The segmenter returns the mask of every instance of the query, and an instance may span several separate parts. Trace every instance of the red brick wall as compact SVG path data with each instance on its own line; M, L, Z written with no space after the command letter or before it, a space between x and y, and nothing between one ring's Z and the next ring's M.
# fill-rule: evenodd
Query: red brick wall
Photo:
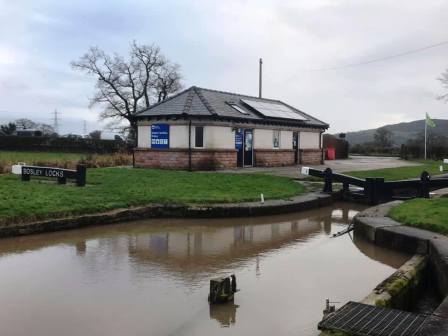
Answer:
M165 150L155 149L142 149L137 148L134 149L135 167L170 169L189 169L189 154L188 149L169 149ZM236 150L219 150L197 149L192 149L191 159L192 169L197 170L229 169L236 168L237 154Z
M287 166L294 165L294 150L290 149L276 149L278 150L270 149L254 149L254 160L256 166L263 167Z
M299 150L300 156L300 163L303 164L315 165L322 164L322 150L320 149L301 149Z

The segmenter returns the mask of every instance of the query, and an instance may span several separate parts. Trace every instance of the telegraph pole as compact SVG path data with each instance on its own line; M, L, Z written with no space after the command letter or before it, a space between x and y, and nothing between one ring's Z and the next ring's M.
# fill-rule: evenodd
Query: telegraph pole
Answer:
M53 127L55 132L58 133L59 125L59 113L56 108L53 113L52 111L53 119Z
M261 57L259 60L259 98L262 98L262 66L263 62Z

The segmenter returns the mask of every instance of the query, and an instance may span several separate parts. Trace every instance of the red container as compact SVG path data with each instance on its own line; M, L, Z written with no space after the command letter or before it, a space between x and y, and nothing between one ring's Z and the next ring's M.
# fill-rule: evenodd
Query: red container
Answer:
M336 156L336 153L335 148L331 147L328 147L327 150L327 160L335 160Z

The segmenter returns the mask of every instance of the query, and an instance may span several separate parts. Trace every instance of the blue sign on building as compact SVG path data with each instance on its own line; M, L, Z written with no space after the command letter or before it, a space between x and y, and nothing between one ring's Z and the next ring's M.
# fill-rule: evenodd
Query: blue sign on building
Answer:
M169 148L169 125L167 124L155 124L151 125L151 148Z
M242 149L243 147L243 132L238 130L236 130L235 133L235 149Z

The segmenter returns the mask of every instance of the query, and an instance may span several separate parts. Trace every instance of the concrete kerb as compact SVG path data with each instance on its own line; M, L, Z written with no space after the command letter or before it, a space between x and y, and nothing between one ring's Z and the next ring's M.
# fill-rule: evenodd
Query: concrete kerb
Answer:
M100 213L80 215L39 221L28 223L7 225L0 228L0 238L72 229L90 226L110 224L135 220L153 218L213 218L240 217L272 215L291 212L302 211L329 205L340 198L340 193L327 194L316 192L297 196L289 199L281 200L267 200L263 203L259 202L234 203L202 205L198 204L187 205L165 204L153 204L145 206L122 209L118 209Z
M425 323L419 335L448 335L448 237L425 230L407 226L393 220L387 216L391 208L401 203L396 201L374 207L366 210L358 214L354 219L354 228L355 234L363 236L372 243L389 248L427 256L429 260L429 267L435 278L438 291L446 298L443 301Z

